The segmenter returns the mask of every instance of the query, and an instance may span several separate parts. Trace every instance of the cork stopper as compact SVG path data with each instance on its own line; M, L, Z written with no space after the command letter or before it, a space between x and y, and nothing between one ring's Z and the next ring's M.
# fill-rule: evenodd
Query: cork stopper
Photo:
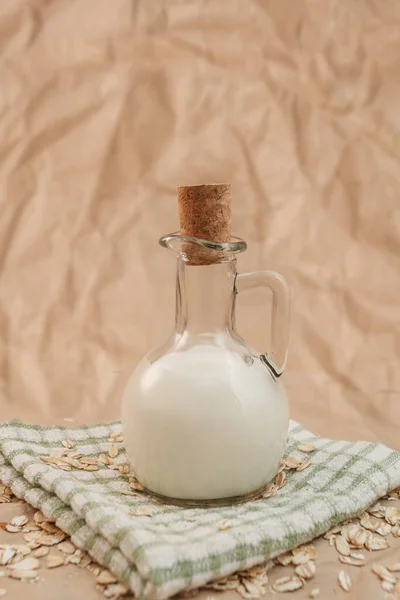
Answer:
M231 184L204 184L206 185L182 186L177 188L180 224L180 234L215 242L231 242ZM223 257L219 253L210 251L192 244L185 249L189 264L198 265L218 262Z

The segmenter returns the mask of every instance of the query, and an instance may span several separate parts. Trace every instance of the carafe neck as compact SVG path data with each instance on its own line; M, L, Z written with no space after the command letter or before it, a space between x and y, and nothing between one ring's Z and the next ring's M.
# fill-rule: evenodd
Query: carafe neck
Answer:
M177 270L176 303L176 327L178 333L188 332L197 335L217 332L228 329L232 321L232 314L234 302L234 296L236 269L236 260L234 259L214 264L197 266L188 264L178 257Z

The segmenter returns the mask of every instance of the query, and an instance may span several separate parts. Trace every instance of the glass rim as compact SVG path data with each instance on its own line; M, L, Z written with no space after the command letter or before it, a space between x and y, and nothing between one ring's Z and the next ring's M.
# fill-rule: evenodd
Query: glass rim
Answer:
M181 235L180 232L172 232L174 233L166 234L159 239L159 243L162 247L180 252L185 251L178 246L185 244L192 244L227 255L240 253L247 249L247 243L241 238L232 235L232 242L217 242L189 236ZM177 242L178 247L175 246Z

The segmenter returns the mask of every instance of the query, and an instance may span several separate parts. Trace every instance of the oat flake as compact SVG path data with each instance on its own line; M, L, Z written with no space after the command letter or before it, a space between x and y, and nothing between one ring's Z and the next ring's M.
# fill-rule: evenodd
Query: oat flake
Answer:
M344 571L340 571L338 575L338 580L340 585L344 591L348 592L351 590L352 584L350 576Z
M298 450L303 452L308 453L312 452L316 450L316 446L314 444L305 442L303 443L301 443L297 448Z
M272 586L275 591L282 593L295 591L303 587L303 581L299 577L295 576L291 577L287 576L287 577L278 578Z

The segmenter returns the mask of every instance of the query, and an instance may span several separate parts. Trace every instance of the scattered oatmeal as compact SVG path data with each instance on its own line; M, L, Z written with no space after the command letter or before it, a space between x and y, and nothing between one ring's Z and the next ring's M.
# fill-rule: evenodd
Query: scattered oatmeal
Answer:
M382 536L386 536L390 533L391 533L392 526L388 523L383 523L377 527L375 532Z
M311 443L303 442L297 448L298 450L302 452L309 453L313 452L316 450L316 446L315 445Z
M9 572L9 576L14 579L24 580L28 581L29 580L38 580L38 572L35 570L29 570L14 568L16 569L11 569Z
M385 516L386 521L391 525L396 526L396 525L400 525L400 507L395 506L397 507L389 507L386 509Z
M105 597L115 599L115 598L119 598L121 596L125 596L129 591L129 590L124 584L120 583L110 583L103 591L103 593Z
M377 575L380 579L388 582L394 584L396 583L397 579L386 567L380 564L374 563L372 566L372 572Z
M301 465L303 461L293 456L288 456L284 461L284 467L290 469L297 469L297 467Z
M64 557L60 555L48 555L46 558L46 565L48 569L56 568L65 564L64 561Z
M0 550L0 565L5 566L13 559L16 554L16 550L11 547L7 547L2 550Z
M354 547L359 548L363 548L367 538L367 533L361 526L356 524L351 526L348 530L347 535L347 541Z
M73 448L75 444L74 443L71 439L67 438L62 441L62 445L64 448L71 449Z
M106 570L102 570L97 576L95 581L99 584L103 584L105 585L110 584L118 582L116 578L110 571Z
M130 477L132 478L129 478L129 483L132 489L139 491L143 491L144 488L143 487L134 477Z
M298 565L295 569L295 574L299 576L299 577L303 579L308 580L313 578L316 572L316 567L315 563L309 560L305 563Z
M391 532L393 536L397 538L400 537L400 525L396 525L398 526L393 527Z
M304 461L298 466L296 470L300 472L301 471L305 470L311 463L311 460L307 460L305 461Z
M336 550L343 556L349 556L351 552L350 549L349 545L345 538L341 535L340 535L336 538L335 542L336 546Z
M293 563L293 556L292 552L287 552L277 556L274 560L275 564L278 564L282 566L287 566Z
M365 529L369 531L375 532L377 527L380 525L379 521L372 522L370 518L369 514L365 513L361 516L360 522L361 526Z
M68 540L61 542L58 546L58 550L65 554L73 554L76 550L76 548L72 542Z
M338 575L338 579L340 587L345 591L348 592L350 591L352 586L352 582L350 576L344 571L340 571Z
M50 550L44 546L39 546L39 548L38 548L32 552L33 556L36 558L42 558L48 554Z
M8 503L12 502L15 498L13 495L11 488L5 485L0 482L0 503Z
M373 516L381 519L385 517L386 509L387 508L380 503L382 502L378 502L366 510L367 513Z
M365 565L365 559L355 558L352 555L348 556L344 556L340 555L339 558L340 562L344 564L350 565L352 566L361 567Z
M386 538L382 537L378 535L370 535L367 539L365 543L365 547L369 550L372 551L376 551L385 549L389 547L389 544Z
M21 528L13 525L11 524L6 524L5 529L7 532L12 533L16 533L21 531Z
M240 572L216 581L211 582L204 587L211 590L219 591L236 590L243 598L248 599L252 598L257 599L266 594L266 587L268 584L268 577L267 572L272 565L272 561L267 564L253 567L245 571ZM190 591L190 595L194 594Z
M22 516L17 516L11 519L11 525L16 526L21 528L28 523L28 517L25 515L20 515Z
M388 592L392 592L394 589L394 584L384 580L381 581L381 586L384 591Z
M118 455L118 450L117 446L113 443L112 442L109 446L108 451L109 456L112 458L116 458Z
M308 558L310 560L315 560L317 557L317 553L314 545L309 544L307 545L299 546L299 547L292 550L292 553L294 557L293 563L296 564L295 559L295 557L301 555L303 556L305 554ZM298 565L301 562L297 562ZM303 562L307 562L305 561L300 561Z
M300 578L295 575L291 577L289 576L278 578L272 586L273 590L281 593L288 592L292 592L297 590L303 587L303 582Z
M285 485L287 476L286 477L286 473L283 471L282 471L278 473L275 480L275 484L278 488L279 489L283 487Z
M40 563L38 559L34 557L27 557L15 563L11 564L9 564L9 568L12 569L16 568L20 570L34 570L39 569L40 565Z

